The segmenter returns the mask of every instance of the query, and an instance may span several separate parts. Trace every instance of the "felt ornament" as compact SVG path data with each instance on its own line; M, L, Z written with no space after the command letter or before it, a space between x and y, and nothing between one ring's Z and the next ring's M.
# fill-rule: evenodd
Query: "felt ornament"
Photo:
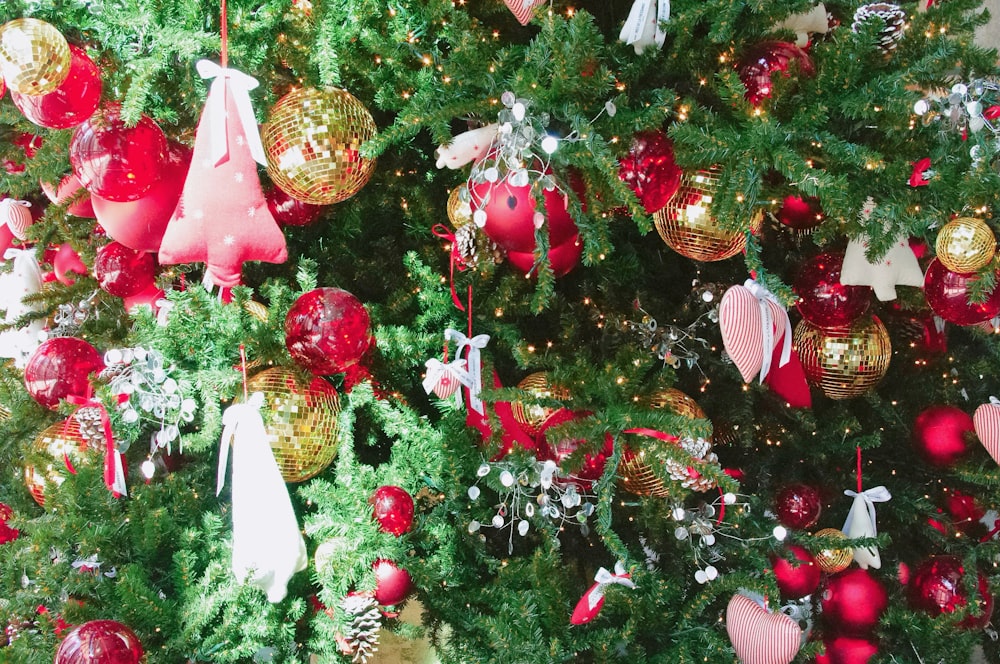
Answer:
M168 224L159 249L159 262L165 265L194 262L206 263L206 281L226 289L240 283L242 263L253 260L280 264L288 258L284 236L270 212L259 181L256 164L267 165L248 92L258 86L257 80L236 70L222 67L204 59L196 64L201 78L214 78L196 133L192 161L179 202Z
M759 373L761 382L767 377L772 366L772 355L779 342L783 343L778 366L783 366L789 362L791 351L790 323L786 311L772 294L760 284L751 279L742 286L737 285L728 289L721 301L719 311L719 322L725 349L740 372L745 382L751 382Z
M1000 463L1000 399L990 396L990 402L979 406L975 412L973 418L975 432L980 441L995 462Z
M906 238L902 236L897 237L889 251L877 262L871 264L865 254L869 242L864 235L849 241L841 271L840 284L852 286L870 286L880 301L896 300L896 285L922 287L924 283L924 275Z
M445 342L452 341L457 342L456 357L460 357L464 349L468 347L468 353L466 358L466 369L468 373L467 394L470 409L481 415L485 413L484 406L480 396L482 389L482 364L480 351L485 348L490 339L489 335L477 335L471 338L456 330L449 328L445 330Z
M247 582L262 589L271 603L280 602L287 595L287 583L295 573L306 568L308 560L306 549L285 484L269 444L260 409L264 402L264 394L256 391L247 402L233 405L225 410L217 479L217 496L224 485L230 446L232 446L232 501L233 531L231 568L239 583Z
M498 133L498 125L494 123L486 126L464 132L454 137L449 144L439 146L436 151L437 158L436 167L441 168L457 169L469 163L482 159L487 153Z
M89 271L78 254L69 243L64 243L57 248L51 262L55 279L65 285L73 285L75 282L74 274L79 275L87 275Z
M746 595L738 593L731 598L726 610L726 629L737 656L743 664L789 664L795 657L801 646L802 630L790 617L782 613L769 611L764 603L756 601Z
M623 564L620 560L615 566L615 570L613 574L603 567L599 569L594 578L595 582L580 599L575 607L570 620L571 624L576 625L586 624L595 618L599 613L605 601L605 590L612 585L619 585L632 589L636 587L630 576L626 571Z
M0 275L0 310L5 311L3 322L9 326L25 315L44 310L39 304L25 303L23 298L37 294L41 291L43 280L41 271L33 249L8 249L3 255L5 259L13 259L12 271ZM46 322L44 316L30 321L22 327L8 329L0 333L0 357L13 358L15 366L23 369L28 359L40 343L39 335L44 329Z
M862 491L845 490L844 494L855 498L842 530L850 538L863 538L875 537L877 533L875 518L875 502L885 502L891 499L891 494L883 485ZM873 568L880 569L881 561L878 549L874 546L854 547L853 559L863 569Z
M787 402L791 408L812 408L811 393L804 370L799 357L793 346L787 363L781 365L781 355L784 349L781 345L776 345L773 352L770 369L764 381L772 391Z
M31 203L27 201L17 200L10 198L0 199L0 224L6 225L10 230L14 237L20 240L25 240L27 228L32 224L33 218L30 211Z
M527 25L533 16L535 7L545 4L546 0L505 0L505 3L521 25Z
M462 385L472 387L472 380L466 368L466 360L456 360L447 364L435 358L425 361L426 374L422 384L427 394L433 393L440 398L446 399L454 395L456 399L456 404L462 406L462 396L458 389Z
M829 21L824 3L820 3L808 12L793 14L777 24L774 29L787 29L796 33L796 39L795 44L801 48L807 47L811 34L826 34L829 29Z
M665 42L665 34L661 25L670 19L670 0L635 0L619 35L619 41L632 45L636 54L641 55L647 46L654 46L660 50Z

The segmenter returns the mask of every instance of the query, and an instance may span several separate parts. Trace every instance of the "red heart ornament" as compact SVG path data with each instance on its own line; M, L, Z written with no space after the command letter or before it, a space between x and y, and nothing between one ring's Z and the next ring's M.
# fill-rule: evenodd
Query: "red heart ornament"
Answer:
M731 598L726 611L726 624L727 632L738 657L743 664L789 664L795 657L801 646L802 630L789 616L782 613L771 612L747 596L737 593Z

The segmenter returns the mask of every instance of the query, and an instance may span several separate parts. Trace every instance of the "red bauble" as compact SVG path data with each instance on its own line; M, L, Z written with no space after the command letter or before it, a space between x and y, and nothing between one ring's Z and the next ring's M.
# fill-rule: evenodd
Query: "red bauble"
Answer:
M120 116L120 105L110 104L100 109L76 129L70 143L69 154L74 173L89 192L106 199L119 202L136 200L144 196L161 177L163 164L167 153L167 140L159 126L147 116L142 116L136 126L128 127Z
M567 473L559 481L577 484L586 490L603 475L607 460L614 452L614 442L610 434L605 436L603 445L597 453L583 455L582 461L572 465L563 463L586 441L563 436L557 437L549 429L558 425L585 417L590 413L576 412L563 408L556 411L543 422L541 429L543 443L535 451L536 457L541 461L552 459Z
M166 293L153 283L146 288L130 296L123 298L123 303L126 310L130 313L134 313L139 307L148 307L154 315L158 313L162 305L162 302L166 300Z
M144 652L139 639L131 629L121 623L110 620L93 620L75 628L66 635L55 654L54 664L139 664L143 659Z
M414 515L414 502L410 494L400 487L391 485L385 485L376 489L369 500L373 508L374 517L383 531L398 537L411 529Z
M583 249L579 236L576 236L557 246L551 246L548 253L548 259L554 274L557 277L563 276L569 272L578 265ZM533 252L521 252L507 251L507 259L511 265L525 274L534 274L536 260Z
M789 528L798 529L805 529L814 525L818 522L822 509L822 501L818 490L808 485L799 483L786 486L779 491L775 500L775 511L780 523Z
M933 616L952 612L968 603L968 599L964 584L965 571L961 561L957 556L943 555L932 557L921 563L912 576L908 589L908 599L913 608L925 611ZM993 600L986 577L982 573L978 573L977 594L975 601L980 611L980 615L974 616L970 615L959 624L962 628L979 629L984 627L990 622L993 606Z
M805 319L820 327L842 327L850 325L868 310L871 290L868 286L845 286L840 283L841 269L844 258L843 253L826 252L809 259L802 267L794 284L794 290L800 299L797 304L798 310Z
M74 337L56 337L43 342L29 358L24 370L24 378L27 391L39 404L52 409L59 405L60 400L71 396L85 398L92 393L88 375L101 371L104 367L103 360L94 347L85 341Z
M802 231L810 230L822 223L824 217L818 201L815 197L803 198L799 196L786 196L776 215L777 220L782 224L795 230Z
M17 93L12 90L11 95L14 103L27 119L40 126L53 129L64 129L76 126L89 118L99 106L102 89L100 74L96 65L87 55L85 51L74 45L70 45L71 61L68 75L56 89L44 95L32 95Z
M154 253L158 251L168 223L178 203L190 165L192 153L190 147L170 141L166 158L161 167L162 177L141 197L134 201L118 202L96 196L92 197L95 215L109 237L134 250Z
M358 362L368 349L371 341L369 314L360 301L350 293L339 288L325 287L315 289L300 296L289 310L285 322L286 345L293 359L308 370L317 375L327 375L341 372Z
M62 178L57 187L47 182L41 182L41 187L47 198L56 205L63 205L73 197L77 200L67 207L67 213L84 218L96 218L90 194L84 190L78 178L71 173ZM78 191L82 193L78 197Z
M311 225L321 217L328 206L310 204L295 199L278 187L272 187L265 192L265 198L269 209L273 217L279 226L294 226L298 227Z
M373 569L375 574L376 586L374 593L374 597L379 604L388 606L398 604L407 598L412 590L412 580L408 572L391 561L384 559L379 559L374 562Z
M94 264L94 271L100 287L112 295L123 298L135 295L154 285L156 270L156 261L152 254L133 250L117 242L111 242L97 251Z
M912 436L914 447L923 459L928 463L935 466L951 466L968 452L970 439L975 435L973 418L957 407L948 405L935 405L924 410L915 418Z
M6 504L0 503L0 545L5 544L17 539L19 535L19 531L10 527L7 522L13 515L12 509Z
M989 320L1000 313L1000 288L995 288L982 303L969 304L969 285L979 278L974 274L965 275L951 272L936 258L928 266L925 274L924 289L925 299L935 314L946 321L959 325L972 325Z
M945 498L945 508L950 516L952 525L960 531L971 537L978 539L986 534L986 525L980 520L984 517L986 512L974 497L959 490L954 490Z
M634 138L628 154L620 160L619 178L633 190L648 214L652 214L663 208L680 186L681 170L675 162L672 143L663 131L647 131L637 134Z
M51 260L53 271L57 280L64 285L73 285L75 282L74 274L79 275L86 275L89 271L78 254L69 243L64 243L57 248L54 255Z
M884 586L867 570L853 568L830 577L823 595L822 604L823 617L831 632L840 635L864 636L872 632L888 605L888 594Z
M43 141L41 137L25 133L20 133L15 136L11 142L15 145L22 147L26 159L29 160L34 157L36 150L41 146ZM3 168L10 174L16 174L25 171L26 167L23 163L17 162L10 159L3 159Z
M848 636L836 636L825 641L825 654L817 656L815 664L866 664L878 653L878 643L874 639Z
M486 216L483 232L498 245L510 252L532 253L535 247L535 199L530 185L513 186L508 176L496 183L485 182L471 187L472 201L471 208L474 214L482 210ZM550 247L557 247L575 238L579 231L567 210L563 193L557 189L543 191L544 207L544 227L548 230Z
M783 555L771 555L773 570L782 598L787 600L796 599L812 594L819 586L821 575L821 571L814 558L805 548L798 545L790 544L786 546L798 562L789 562Z
M788 76L793 63L797 66L799 75L810 76L814 73L814 68L810 55L805 51L791 42L767 41L759 44L748 51L738 65L738 72L741 80L746 88L746 100L755 105L772 94L772 74L780 72Z

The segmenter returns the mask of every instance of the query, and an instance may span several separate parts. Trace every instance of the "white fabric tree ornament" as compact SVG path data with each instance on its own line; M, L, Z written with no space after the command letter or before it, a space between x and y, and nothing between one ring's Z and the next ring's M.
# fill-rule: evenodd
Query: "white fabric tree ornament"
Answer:
M247 582L265 591L270 602L280 602L286 595L288 582L293 575L307 567L307 552L287 490L268 442L260 409L264 401L263 393L253 393L248 402L231 405L224 413L217 486L217 496L224 485L229 449L233 445L232 496L233 530L232 549L232 571L240 582Z
M880 301L894 300L897 296L895 287L900 285L922 287L924 282L924 275L905 236L897 237L889 251L876 263L869 262L865 254L869 242L865 236L849 240L841 272L840 284L855 286L870 286Z
M4 259L14 259L11 272L0 275L0 310L5 311L3 323L12 324L24 315L40 310L38 305L23 302L26 297L38 294L42 289L43 277L35 255L35 248L29 249L8 249L4 254ZM41 342L39 334L44 330L46 322L44 318L38 318L19 328L12 328L0 333L0 357L12 358L17 367L23 368L29 358Z
M868 538L877 536L874 502L886 502L891 499L891 495L885 486L879 486L874 488L858 492L846 490L844 494L855 498L844 525L843 532L850 538ZM879 551L875 546L854 548L854 560L863 569L873 568L880 569L881 563Z

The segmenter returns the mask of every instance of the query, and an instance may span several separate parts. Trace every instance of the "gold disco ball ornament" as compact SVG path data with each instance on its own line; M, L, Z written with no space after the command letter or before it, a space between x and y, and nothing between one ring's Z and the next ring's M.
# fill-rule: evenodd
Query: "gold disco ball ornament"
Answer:
M72 416L65 420L51 425L38 434L28 455L24 471L25 483L34 500L44 508L46 487L50 485L59 486L70 472L67 462L74 466L88 460L89 452L104 453L104 440L100 437L89 437L85 436L76 417Z
M853 560L853 549L849 547L843 548L834 548L821 550L814 555L815 560L819 568L824 572L830 574L834 574L842 571L848 568ZM847 540L847 536L842 531L832 528L827 528L816 532L814 536L841 539Z
M513 417L530 435L534 436L538 434L542 426L549 417L559 409L538 405L526 405L519 401L513 401L512 405ZM565 400L570 399L570 394L566 389L550 385L546 372L535 372L527 376L518 383L517 387L538 397Z
M447 209L448 216L453 228L458 229L471 224L473 220L471 206L471 199L466 185L463 184L452 189L448 200Z
M262 392L265 398L262 410L268 441L285 482L301 482L318 474L332 462L338 448L338 419L340 411L338 394L332 386L317 376L308 383L298 379L294 373L285 368L275 367L258 373L247 382L248 393Z
M67 40L54 26L42 20L31 18L20 18L0 26L0 71L8 86L14 92L27 95L43 95L54 91L68 76L72 57Z
M987 223L979 219L968 217L959 217L944 225L939 232L936 240L935 249L938 259L949 271L961 274L973 273L988 265L994 256L996 248L996 240L992 230Z
M795 328L793 342L802 364L809 384L820 389L827 397L837 400L856 397L865 394L881 381L887 372L892 352L890 339L887 330L876 316L860 319L849 326L829 328L820 327L803 319Z
M683 173L679 188L663 208L654 214L655 227L663 240L671 249L692 260L707 262L726 260L742 252L746 245L746 236L742 230L730 230L723 228L718 219L712 215L710 207L719 187L719 169L711 169ZM763 212L757 211L750 222L751 231L756 232L761 226Z
M268 162L267 171L273 182L287 194L300 201L316 205L329 205L349 199L370 180L376 160L361 156L361 145L375 136L377 129L372 116L360 101L344 90L338 89L319 90L314 88L297 89L281 98L271 110L268 121L262 127L261 136Z

